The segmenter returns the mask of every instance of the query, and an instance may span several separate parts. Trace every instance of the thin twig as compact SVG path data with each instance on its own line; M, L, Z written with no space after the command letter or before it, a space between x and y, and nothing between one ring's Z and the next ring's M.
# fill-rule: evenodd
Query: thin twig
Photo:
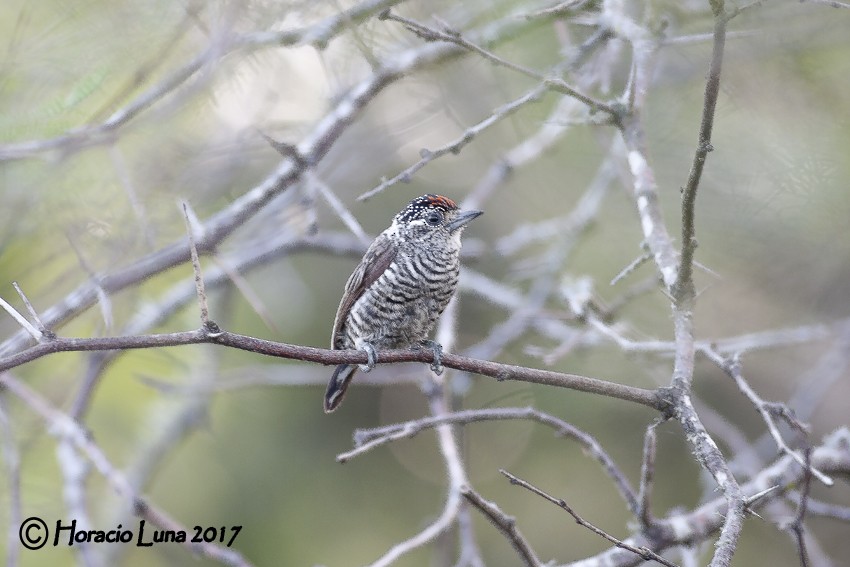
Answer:
M542 82L552 90L572 97L582 102L589 107L591 111L605 111L613 121L618 120L619 113L610 105L583 93L557 77L550 77L531 69L504 59L468 40L455 30L442 31L425 25L408 18L402 17L387 11L381 16L385 19L392 20L401 23L415 34L427 41L443 41L455 44L480 55L491 62Z
M646 561L655 561L667 567L679 567L663 558L647 547L638 548L618 539L579 516L563 499L556 498L524 480L521 479L502 469L499 472L509 479L512 484L520 486L545 499L561 508L571 515L578 524L612 543L616 546L630 551Z
M391 178L383 180L379 185L359 196L357 200L366 200L381 192L387 188L400 182L407 183L411 181L413 175L432 161L449 154L458 155L464 147L489 128L515 113L528 103L538 102L546 90L545 85L541 85L518 98L501 106L493 111L488 117L474 125L469 127L456 139L438 148L431 150L424 148L420 150L420 160L405 169Z
M797 512L794 519L786 528L793 532L800 559L800 563L801 567L808 567L809 563L809 557L806 546L804 522L807 510L808 499L810 491L812 474L813 470L811 466L811 448L807 448L805 452L805 461L801 492L798 504Z
M834 8L843 8L850 9L850 3L838 1L839 0L801 0L799 1L804 2L822 4Z
M543 17L560 16L569 15L583 8L590 3L589 0L565 0L553 6L528 13L523 16L528 19Z
M50 425L49 432L59 440L69 442L75 449L80 451L112 487L117 494L131 503L136 514L161 528L176 531L186 531L186 529L165 513L136 493L120 469L114 467L102 450L79 424L60 411L54 408L46 399L23 383L6 374L0 374L0 385L20 399ZM206 557L234 567L245 567L251 565L239 552L213 543L199 542L186 542L185 546L192 552L197 552Z
M613 286L632 273L639 267L646 262L652 259L652 254L648 253L644 253L624 267L610 282L610 285Z
M654 479L657 438L655 430L660 422L656 421L648 425L644 438L643 454L638 495L638 518L643 527L647 527L653 525L653 519L651 509L651 502Z
M741 372L739 356L727 359L707 346L699 350L710 360L719 366L734 381L738 388L747 398L758 411L766 425L771 436L779 449L790 456L802 466L807 466L804 456L790 448L785 441L776 422L775 416L777 413L785 418L793 426L798 429L802 429L802 424L793 420L788 412L778 412L772 411L772 406L763 400L749 384ZM812 474L820 481L829 487L833 484L833 480L818 470L811 470Z
M850 506L845 506L821 501L808 497L807 502L806 511L808 515L815 515L850 523ZM802 499L799 494L789 494L789 498L799 506Z
M318 188L318 192L335 213L351 232L356 236L359 241L367 246L371 243L372 239L368 236L352 213L348 210L344 204L325 182L321 180L316 173L310 170L308 177L309 182L314 184Z
M639 508L638 500L628 480L612 458L594 437L569 423L532 407L525 408L496 408L463 410L439 416L433 416L377 428L355 431L354 437L355 449L337 455L337 462L345 462L368 451L397 440L412 437L424 430L432 428L444 423L465 424L495 420L530 420L553 428L557 435L566 436L581 444L585 451L600 463L605 473L611 478L630 511L637 516Z
M120 129L133 119L161 101L201 71L223 60L232 53L238 51L253 51L266 48L276 49L282 46L312 45L320 48L347 28L399 3L404 0L366 0L306 27L268 32L253 32L226 38L218 38L185 64L164 77L160 82L143 91L125 106L115 111L103 122L84 126L49 139L31 140L0 145L0 161L29 158L45 152L60 150L65 151L83 149L92 145L113 143Z
M51 338L55 335L45 326L37 312L30 301L17 282L13 280L12 284L14 288L23 302L30 316L35 323L40 333L47 338Z
M499 531L506 538L516 551L525 567L540 567L541 563L525 538L516 526L515 519L507 515L494 503L486 500L469 486L462 488L461 493L466 499L471 504L485 516Z
M715 18L711 60L705 87L702 115L698 136L697 147L687 181L682 191L682 247L677 280L672 290L673 295L693 293L692 273L694 253L697 246L695 231L695 209L697 192L708 153L713 150L711 142L716 106L720 90L720 83L725 45L728 18L724 11L724 2L712 2Z
M13 317L18 324L33 338L37 341L41 342L44 337L43 333L29 322L27 319L10 304L0 297L0 305L9 315Z
M66 233L67 240L74 252L82 269L86 272L94 289L94 295L100 308L105 325L107 329L111 329L113 324L113 313L112 304L109 296L109 292L104 285L102 280L86 259L82 251L77 244L75 239L70 233Z
M190 210L187 202L183 201L182 206L186 228L192 266L193 267L194 279L199 306L201 323L204 328L208 328L211 323L209 317L209 313L203 277L194 235L197 222L193 223L189 218L196 218L194 214L190 215Z
M704 541L723 526L727 515L729 502L725 494L713 498L693 510L658 519L653 527L651 540L646 533L637 533L624 541L635 547L650 546L659 552L674 546ZM763 506L780 498L784 492L798 486L802 479L805 470L786 454L773 463L756 472L749 481L741 486L745 509L749 511L752 507ZM850 430L845 427L840 427L825 437L822 444L812 450L812 467L822 469L835 474L850 474ZM620 567L636 567L642 560L632 553L615 546L582 561L581 565L616 565Z
M464 200L464 206L479 210L499 187L505 183L510 176L520 168L532 164L557 144L586 110L583 104L571 97L560 97L553 109L535 132L505 152L495 160ZM553 67L552 73L557 75L577 68L602 47L608 45L612 36L608 29L600 28L583 42L571 57ZM612 66L600 66L591 73L582 73L579 78L581 89L588 90L611 81Z

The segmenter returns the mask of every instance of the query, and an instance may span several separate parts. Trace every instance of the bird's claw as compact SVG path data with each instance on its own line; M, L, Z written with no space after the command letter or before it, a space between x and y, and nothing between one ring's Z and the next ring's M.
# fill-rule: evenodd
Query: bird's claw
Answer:
M360 371L367 373L371 371L374 367L376 365L377 359L376 351L372 345L368 343L363 343L361 349L367 353L367 365L359 365Z
M433 372L439 376L443 373L442 358L442 347L439 343L429 340L422 343L422 347L431 349L433 351L434 359L430 367Z

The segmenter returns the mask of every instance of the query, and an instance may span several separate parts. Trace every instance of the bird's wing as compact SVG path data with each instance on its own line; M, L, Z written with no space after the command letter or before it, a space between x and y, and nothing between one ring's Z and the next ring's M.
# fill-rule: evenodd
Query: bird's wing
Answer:
M381 233L370 246L364 256L347 281L344 294L340 302L335 319L332 333L331 348L338 348L337 343L338 335L347 316L354 304L364 292L370 286L376 281L392 262L399 249L385 233Z

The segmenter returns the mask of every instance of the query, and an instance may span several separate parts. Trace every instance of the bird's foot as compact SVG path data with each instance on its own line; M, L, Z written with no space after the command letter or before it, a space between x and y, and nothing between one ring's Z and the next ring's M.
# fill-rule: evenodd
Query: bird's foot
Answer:
M367 354L367 365L359 365L360 370L363 372L370 372L374 367L377 361L377 357L376 352L373 346L369 343L362 343L360 350L364 350Z
M430 367L435 374L440 375L443 373L442 358L442 346L435 341L427 340L422 342L418 348L427 348L432 350L434 355L434 359Z

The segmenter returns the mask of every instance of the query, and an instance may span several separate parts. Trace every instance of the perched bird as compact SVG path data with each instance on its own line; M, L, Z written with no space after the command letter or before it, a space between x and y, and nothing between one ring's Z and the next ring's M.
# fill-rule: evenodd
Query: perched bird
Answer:
M435 355L433 368L439 372L441 346L427 339L437 320L449 302L457 286L460 262L461 235L466 225L483 213L475 210L461 211L453 200L443 196L428 193L413 200L395 216L390 227L377 236L348 280L335 317L331 340L331 349L364 349L368 355L368 364L359 368L368 372L375 365L375 349L433 348ZM332 412L338 407L358 366L342 364L335 369L325 394L324 405L325 412Z

